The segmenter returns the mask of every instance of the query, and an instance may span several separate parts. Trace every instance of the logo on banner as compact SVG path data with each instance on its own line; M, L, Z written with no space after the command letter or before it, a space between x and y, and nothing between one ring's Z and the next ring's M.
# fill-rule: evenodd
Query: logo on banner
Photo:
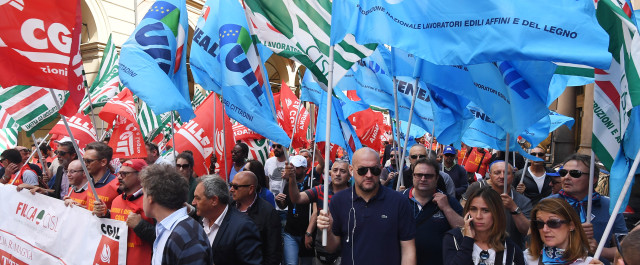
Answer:
M34 224L38 227L41 227L52 231L57 232L57 226L60 219L54 214L38 208L36 206L27 204L28 203L19 202L16 208L15 214L24 220Z
M96 250L96 252L93 264L98 265L118 265L118 260L119 244L117 240L115 240L108 236L104 234L105 230L104 231L105 224L103 224L103 234L101 239ZM117 258L111 258L112 256Z

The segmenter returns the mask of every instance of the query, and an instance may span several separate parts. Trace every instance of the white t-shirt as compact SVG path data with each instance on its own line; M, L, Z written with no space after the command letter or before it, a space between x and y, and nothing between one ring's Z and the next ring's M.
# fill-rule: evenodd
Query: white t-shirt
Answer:
M539 259L535 259L530 255L529 250L530 249L526 249L524 252L524 256L526 265L538 265L539 263ZM592 257L589 257L585 258L578 259L573 263L567 265L588 265L589 263L593 258Z
M483 250L478 245L474 243L473 248L472 256L472 260L475 265L479 264L481 260L480 258L480 254ZM494 249L488 249L489 254L489 258L485 261L486 265L495 265L496 253ZM505 251L503 255L503 259L502 264L506 264L506 256L507 258L506 251L506 244L505 246Z
M286 161L279 162L276 157L271 157L265 161L264 170L265 168L265 174L270 178L269 184L269 188L275 196L283 191L284 186L284 182L282 176L282 172L285 166Z
M530 169L530 167L527 168L529 174L531 175L533 179L536 183L538 188L539 193L541 192L543 187L546 175L546 171L542 176L539 177L535 176Z

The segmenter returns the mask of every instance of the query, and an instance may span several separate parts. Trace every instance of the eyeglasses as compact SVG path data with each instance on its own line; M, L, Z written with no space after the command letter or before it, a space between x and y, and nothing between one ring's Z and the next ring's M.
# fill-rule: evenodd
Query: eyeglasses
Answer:
M125 178L129 175L133 173L139 173L136 171L132 171L128 172L124 171L119 171L118 174L124 178Z
M490 256L489 252L486 250L482 250L480 253L480 263L479 261L478 265L486 265L486 260L488 260Z
M73 174L83 172L83 170L68 170L68 174Z
M427 179L432 179L436 177L436 175L434 174L427 174L417 173L413 173L413 177L416 179L422 179L423 177Z
M564 177L568 174L567 173L572 177L575 178L579 178L583 175L587 175L589 174L578 170L572 170L560 169L558 172L560 176Z
M57 150L53 153L57 156L64 156L71 153L72 152L59 151Z
M357 169L357 171L358 175L363 176L365 175L370 171L372 175L377 176L379 176L381 173L381 168L377 166L372 166L374 167L361 167Z
M568 220L550 219L546 222L539 220L537 220L533 221L535 227L540 230L541 229L543 229L545 225L546 224L548 228L555 229L559 228L564 224L568 224L569 222Z
M190 167L190 165L188 164L177 164L175 165L177 169L189 169Z
M625 260L622 252L621 243L623 240L625 236L626 238L627 233L616 233L612 235L613 242L614 241L619 254L620 254L620 257L625 265L628 264Z
M542 152L531 152L530 154L533 156L540 157L544 157L546 154Z
M412 159L416 159L425 158L428 156L424 155L411 155L410 158Z
M99 160L97 159L89 159L85 158L83 159L85 164L88 165L94 162L95 161Z
M244 185L232 184L230 184L230 187L236 190L237 190L241 187L248 187L253 185L248 184Z
M283 147L282 145L278 144L273 144L272 147L274 149L279 149Z

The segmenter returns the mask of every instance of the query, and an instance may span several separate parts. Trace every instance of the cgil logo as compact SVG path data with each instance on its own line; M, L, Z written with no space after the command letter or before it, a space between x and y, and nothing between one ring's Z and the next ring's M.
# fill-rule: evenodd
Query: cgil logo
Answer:
M19 202L16 208L16 215L17 215L33 223L37 226L57 232L57 225L59 221L58 217L49 213L44 210L39 210L36 206L32 206L22 202Z

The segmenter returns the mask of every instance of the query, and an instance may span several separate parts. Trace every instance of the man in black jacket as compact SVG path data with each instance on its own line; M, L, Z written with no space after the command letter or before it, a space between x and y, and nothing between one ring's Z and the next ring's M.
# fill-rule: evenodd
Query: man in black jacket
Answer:
M237 208L240 212L245 213L253 220L259 230L261 243L262 243L263 265L278 265L282 260L282 248L281 225L280 218L276 210L271 204L257 196L256 190L258 186L258 180L254 173L250 171L241 171L236 174L230 185L231 187L230 191L234 201L231 205Z
M552 194L552 188L549 184L553 178L546 173L553 173L554 171L544 166L545 152L543 148L537 147L532 150L530 154L539 158L543 161L530 161L530 166L527 167L516 172L515 178L513 184L516 189L516 191L524 195L531 200L532 205L536 205L540 200ZM524 172L524 179L521 184L522 173Z

